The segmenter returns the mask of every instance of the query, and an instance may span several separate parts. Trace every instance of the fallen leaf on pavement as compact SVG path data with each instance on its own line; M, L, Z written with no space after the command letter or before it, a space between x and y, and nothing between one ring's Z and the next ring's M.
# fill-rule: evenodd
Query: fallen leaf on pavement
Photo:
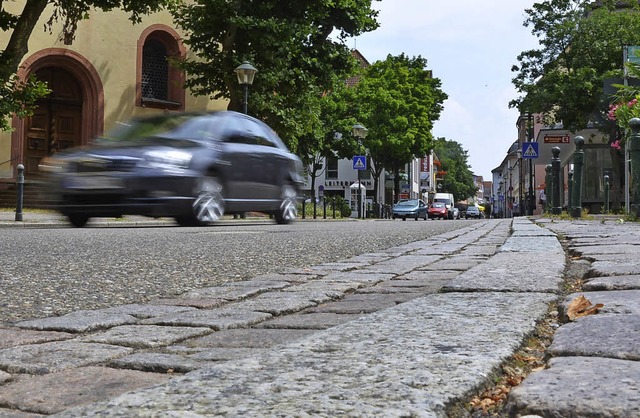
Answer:
M567 311L567 315L570 321L574 321L575 319L589 315L597 314L604 305L600 303L600 304L593 305L592 302L583 295L578 296L569 305Z

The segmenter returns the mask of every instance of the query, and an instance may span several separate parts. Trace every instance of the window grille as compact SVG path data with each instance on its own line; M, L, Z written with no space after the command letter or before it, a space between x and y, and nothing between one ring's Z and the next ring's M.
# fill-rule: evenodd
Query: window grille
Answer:
M148 40L143 47L142 68L142 73L141 86L143 98L151 98L161 100L168 100L168 79L169 67L167 59L167 51L165 46L160 42L156 40Z

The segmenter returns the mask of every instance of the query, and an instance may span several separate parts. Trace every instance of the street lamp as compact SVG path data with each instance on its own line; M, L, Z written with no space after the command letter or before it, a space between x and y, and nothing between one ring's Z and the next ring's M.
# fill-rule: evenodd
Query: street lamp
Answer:
M243 113L247 115L248 95L248 87L253 84L254 77L258 70L254 67L247 61L244 61L242 64L235 68L234 72L235 72L237 76L238 82L243 87L244 91L243 108Z
M529 157L529 189L527 198L528 202L528 206L527 215L531 216L533 215L536 204L534 189L535 178L534 171L533 159ZM529 142L533 142L534 131L533 120L533 115L529 112L527 116L528 120L527 122L528 124L527 134Z
M516 151L518 162L518 206L519 210L518 211L520 216L526 214L525 209L523 205L523 181L522 176L523 172L522 165L522 149L520 148Z
M356 123L352 128L352 133L358 140L359 150L362 145L362 139L366 138L368 131L369 130L360 123ZM365 167L357 167L358 191L358 196L357 200L358 206L358 217L359 219L363 216L362 209L362 201L361 178L361 171L367 167L365 162ZM366 156L364 160L366 161Z

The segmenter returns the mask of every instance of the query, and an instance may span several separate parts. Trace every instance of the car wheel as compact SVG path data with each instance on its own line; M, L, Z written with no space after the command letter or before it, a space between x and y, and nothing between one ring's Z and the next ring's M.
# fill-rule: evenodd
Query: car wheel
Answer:
M192 206L192 211L187 215L177 217L176 220L180 226L201 226L219 220L224 214L224 201L222 184L216 177L204 177L197 182L194 188L194 200Z
M415 219L414 217L415 221L417 221L419 220L419 217L416 213Z
M406 217L403 217L402 220L405 221L406 221Z
M87 224L90 217L86 215L81 215L75 214L73 215L68 215L68 219L71 224L75 227L80 228L84 227Z
M280 207L278 211L275 215L275 219L278 224L288 224L294 221L297 217L297 208L296 201L297 195L296 191L294 187L290 185L283 185L281 193L281 202Z

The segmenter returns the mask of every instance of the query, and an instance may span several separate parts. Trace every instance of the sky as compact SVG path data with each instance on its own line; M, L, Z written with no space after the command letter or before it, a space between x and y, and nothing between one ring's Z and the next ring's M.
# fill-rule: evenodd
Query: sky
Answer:
M510 145L517 140L517 110L508 108L509 101L519 97L511 81L516 74L510 68L517 63L517 55L525 50L538 49L537 38L531 34L531 30L523 25L526 16L524 10L533 6L534 0L383 0L372 4L379 13L378 20L381 26L374 31L349 40L349 47L355 47L371 63L385 59L388 54L397 55L404 53L410 57L423 56L434 76L442 81L441 88L448 96L439 120L434 123L433 135L458 142L468 153L468 161L474 174L491 181L491 171L500 165Z

